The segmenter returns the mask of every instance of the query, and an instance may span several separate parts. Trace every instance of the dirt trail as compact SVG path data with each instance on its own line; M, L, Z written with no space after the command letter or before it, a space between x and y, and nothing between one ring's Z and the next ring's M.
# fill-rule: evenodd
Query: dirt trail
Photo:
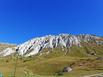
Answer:
M99 74L87 75L82 77L96 77L94 76L98 77L96 76L103 77L103 73L97 73Z

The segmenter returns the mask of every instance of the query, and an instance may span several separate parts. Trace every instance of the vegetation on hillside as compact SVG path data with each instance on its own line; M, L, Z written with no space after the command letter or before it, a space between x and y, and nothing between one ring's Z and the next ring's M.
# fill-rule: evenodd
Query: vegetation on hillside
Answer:
M59 48L49 49L44 49L43 52L40 53L34 56L26 57L19 56L15 56L15 54L11 56L9 56L5 58L0 58L0 72L3 73L4 77L14 77L14 73L15 73L15 77L60 77L81 77L86 75L90 75L94 74L101 73L103 72L103 47L102 45L98 45L91 43L82 43L83 46L81 47L74 46L69 49L64 48L64 49ZM73 70L69 72L63 72L63 68L68 66L72 68ZM65 51L69 52L65 55ZM48 53L48 51L51 51L51 53ZM16 70L15 68L16 66Z

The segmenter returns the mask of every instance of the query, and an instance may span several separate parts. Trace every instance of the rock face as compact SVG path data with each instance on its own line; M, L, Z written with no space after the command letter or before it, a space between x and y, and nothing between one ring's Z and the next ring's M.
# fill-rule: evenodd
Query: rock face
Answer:
M91 41L96 43L98 38L99 39L102 37L98 37L93 35L87 35L89 34L85 35L84 34L80 35L76 35L64 34L60 34L56 36L52 35L50 35L42 37L32 39L22 44L18 45L15 49L16 51L15 52L10 49L7 49L5 50L1 53L0 54L1 55L3 56L10 55L12 51L12 53L18 52L19 55L28 57L29 56L37 54L39 52L43 52L41 51L45 48L51 48L51 49L59 47L64 48L69 48L75 45L76 46L81 47L81 45L82 47L81 42L90 42Z
M11 55L11 54L17 52L11 48L8 48L6 49L2 52L0 52L1 57L3 57Z

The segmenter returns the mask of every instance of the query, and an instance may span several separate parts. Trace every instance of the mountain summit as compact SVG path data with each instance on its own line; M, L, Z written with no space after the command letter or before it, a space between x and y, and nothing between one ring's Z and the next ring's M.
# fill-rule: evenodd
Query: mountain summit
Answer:
M51 49L57 48L62 48L60 49L65 50L65 53L67 53L67 49L69 49L73 46L82 47L83 45L83 43L90 43L98 45L102 45L103 43L103 39L102 37L94 36L96 35L82 34L78 35L64 34L60 34L58 35L49 35L42 37L35 38L28 41L13 48L8 48L4 50L1 52L0 51L0 56L2 57L11 55L12 54L17 53L22 56L28 57L29 56L35 55L41 52L42 53L44 49L49 48L50 50L47 52L49 53L53 50Z

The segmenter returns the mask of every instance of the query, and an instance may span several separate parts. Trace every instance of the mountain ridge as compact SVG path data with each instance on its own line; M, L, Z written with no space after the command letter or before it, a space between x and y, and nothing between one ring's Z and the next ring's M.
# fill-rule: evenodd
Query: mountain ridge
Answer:
M16 46L16 47L12 49L13 48L8 48L1 52L0 51L0 56L3 56L1 57L11 55L13 53L17 52L19 55L28 57L29 56L35 55L42 51L44 48L49 48L53 49L54 48L61 47L62 49L65 48L69 48L75 45L75 46L80 47L82 46L81 43L82 42L88 43L91 42L98 44L103 44L103 38L98 36L87 34L74 35L68 34L62 34L64 33L57 35L48 35L41 37L34 38L30 40L29 40L26 42Z

